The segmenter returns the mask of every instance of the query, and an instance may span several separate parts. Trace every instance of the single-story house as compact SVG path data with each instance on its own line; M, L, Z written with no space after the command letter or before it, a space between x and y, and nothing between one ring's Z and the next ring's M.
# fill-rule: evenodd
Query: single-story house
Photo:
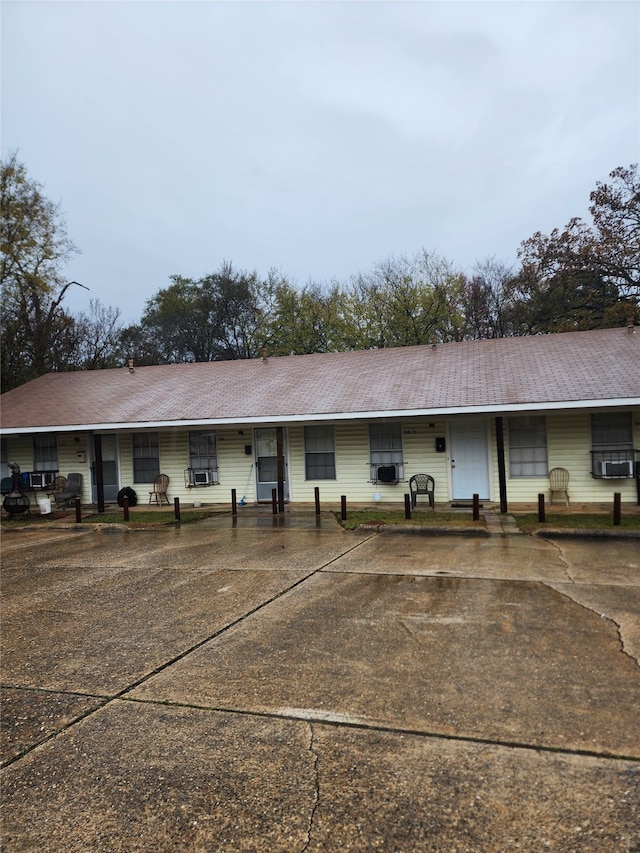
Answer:
M169 475L168 496L185 502L230 503L232 488L243 502L271 502L274 487L280 500L312 503L318 486L322 501L338 502L343 494L352 502L392 501L402 503L412 474L426 473L434 476L436 504L468 502L477 494L482 501L528 503L549 491L548 472L557 466L568 470L571 503L608 501L618 491L626 503L639 502L640 448L640 328L633 327L399 348L214 362L140 367L133 364L117 369L46 374L1 396L2 472L10 461L17 462L35 488L46 487L56 474L82 473L82 503L115 502L120 488L131 486L144 504L158 473Z

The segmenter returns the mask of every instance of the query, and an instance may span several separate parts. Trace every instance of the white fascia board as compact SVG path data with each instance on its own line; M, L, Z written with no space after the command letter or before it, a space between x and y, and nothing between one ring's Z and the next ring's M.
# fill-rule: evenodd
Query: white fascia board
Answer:
M244 425L280 425L290 423L307 423L315 421L325 421L330 422L352 420L399 419L421 417L440 418L446 416L473 415L506 415L522 412L545 411L564 411L621 407L626 408L640 406L640 397L593 400L578 400L558 403L553 401L507 405L427 408L402 410L341 412L313 413L276 416L264 416L173 421L160 421L117 423L96 423L48 426L37 426L0 429L1 436L40 433L97 432L129 431L153 429L218 427Z

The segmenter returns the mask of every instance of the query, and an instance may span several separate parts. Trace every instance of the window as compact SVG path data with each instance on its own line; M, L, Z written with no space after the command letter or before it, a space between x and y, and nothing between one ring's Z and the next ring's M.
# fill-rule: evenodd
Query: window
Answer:
M189 467L202 470L217 469L216 436L215 431L189 431Z
M319 425L315 426L305 426L304 431L305 453L305 475L307 480L327 480L336 479L335 458L335 446L334 427L330 425Z
M185 474L185 483L189 486L206 486L218 483L217 465L216 434L214 430L205 431L189 431L189 467Z
M3 436L0 440L0 463L3 474L4 472L9 460L8 457L8 453L7 438Z
M404 476L403 469L403 460L401 427L400 423L378 423L369 425L370 451L371 480L375 482L396 482Z
M508 422L509 436L509 454L510 478L546 476L548 472L546 421L545 416L510 417Z
M634 476L634 458L632 417L630 412L606 412L591 415L592 452L592 476L599 478L621 478Z
M614 450L629 450L633 448L631 412L610 412L606 413L591 414L592 447L593 451Z
M52 434L40 434L33 437L33 471L58 471L56 435Z
M133 434L133 470L135 483L152 483L160 473L158 432L141 433Z

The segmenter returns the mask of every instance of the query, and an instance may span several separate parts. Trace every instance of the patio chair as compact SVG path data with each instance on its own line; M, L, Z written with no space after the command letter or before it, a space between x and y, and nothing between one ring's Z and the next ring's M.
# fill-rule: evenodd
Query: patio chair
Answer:
M82 474L78 473L69 473L67 480L66 485L63 491L55 494L55 502L57 508L68 506L82 495Z
M435 483L434 479L431 475L423 474L416 474L411 477L409 481L411 496L411 505L415 509L418 495L427 495L430 507L435 510L434 499L434 495Z
M554 493L561 493L564 497L565 506L569 506L569 496L568 492L569 476L567 469L559 467L555 467L549 471L550 497L550 504L554 503L553 502Z
M149 492L149 505L153 502L159 505L161 505L164 499L168 505L170 503L167 494L169 480L169 476L165 474L160 474L154 479L153 490Z
M58 495L65 492L67 485L67 477L60 475L55 477L48 490L47 497L56 500Z

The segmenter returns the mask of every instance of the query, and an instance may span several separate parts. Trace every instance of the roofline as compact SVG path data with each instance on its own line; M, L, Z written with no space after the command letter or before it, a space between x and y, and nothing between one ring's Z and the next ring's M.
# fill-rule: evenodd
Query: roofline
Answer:
M27 434L46 432L56 433L61 432L87 431L100 432L105 431L154 429L174 427L205 427L218 426L302 423L312 421L328 421L363 420L418 417L437 417L460 415L507 415L519 412L577 410L596 408L631 407L640 405L640 397L593 400L583 400L555 403L550 401L534 403L521 403L508 406L488 406L447 407L432 409L419 409L379 411L311 413L294 415L223 418L115 423L97 423L23 427L15 428L0 428L0 436Z

